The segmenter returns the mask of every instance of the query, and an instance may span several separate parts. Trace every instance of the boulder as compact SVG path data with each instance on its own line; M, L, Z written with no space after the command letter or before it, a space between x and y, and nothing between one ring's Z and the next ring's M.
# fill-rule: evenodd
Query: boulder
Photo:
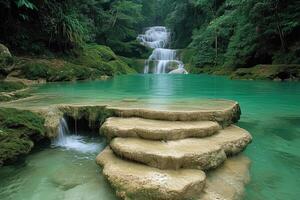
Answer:
M12 56L8 48L4 45L0 43L0 57L12 57Z
M225 161L223 165L216 169L211 171L207 175L206 184L203 192L197 200L239 200L243 199L245 185L249 182L250 178L249 172L250 164L250 160L246 156L240 155L229 159Z

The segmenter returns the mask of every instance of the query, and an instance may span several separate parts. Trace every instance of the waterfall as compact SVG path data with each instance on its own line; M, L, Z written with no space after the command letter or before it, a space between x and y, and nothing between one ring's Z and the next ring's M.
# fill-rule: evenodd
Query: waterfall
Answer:
M155 26L146 29L145 34L140 34L137 39L142 44L150 48L154 49L148 60L146 60L144 69L144 73L153 73L157 74L168 73L178 73L187 74L187 72L184 68L183 62L178 59L177 52L176 50L166 48L170 42L171 34L166 27L160 26Z
M63 116L60 120L59 126L58 129L58 136L54 139L52 143L54 144L52 145L59 146L65 146L67 142L67 136L71 134L70 133L68 125L66 120Z
M68 149L70 149L86 153L91 152L98 152L99 150L99 144L90 142L91 141L87 141L88 138L84 136L78 135L76 131L74 136L74 132L70 132L66 119L64 117L60 119L60 121L58 129L58 133L57 137L52 140L52 146L54 147L58 147ZM76 127L75 127L75 131L78 128Z

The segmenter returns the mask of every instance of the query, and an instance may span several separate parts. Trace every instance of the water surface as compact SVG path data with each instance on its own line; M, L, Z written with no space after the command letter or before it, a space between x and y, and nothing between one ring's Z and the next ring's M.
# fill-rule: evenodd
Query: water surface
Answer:
M244 152L252 161L251 172L251 181L247 186L245 199L250 200L297 200L300 195L299 187L300 181L300 84L293 82L252 81L230 80L224 77L201 75L132 75L128 76L119 76L107 81L95 81L71 83L55 83L43 85L34 89L34 93L39 97L13 104L17 106L41 106L60 103L94 103L115 101L123 99L135 99L139 101L155 102L169 104L167 103L179 102L189 104L197 104L197 99L216 98L223 98L239 101L242 109L242 116L239 125L252 133L254 141ZM79 153L73 149L51 148L28 156L25 166L6 167L0 170L0 199L38 199L43 196L43 199L75 199L76 194L83 196L91 195L87 199L97 199L110 200L115 198L94 163L96 153ZM69 190L56 185L48 179L61 167L61 177L73 177L76 173L88 176L91 181ZM71 176L68 170L79 170Z

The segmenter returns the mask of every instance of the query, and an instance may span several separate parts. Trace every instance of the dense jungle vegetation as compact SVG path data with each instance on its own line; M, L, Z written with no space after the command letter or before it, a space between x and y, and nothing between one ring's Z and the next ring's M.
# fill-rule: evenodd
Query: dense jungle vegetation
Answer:
M143 61L137 62L131 58L146 58L149 51L135 40L144 27L155 25L164 25L170 28L173 34L173 48L182 49L182 58L191 72L197 73L201 72L228 71L256 66L260 64L267 65L274 64L281 65L281 70L287 71L294 76L299 76L299 70L292 69L286 64L300 64L300 2L296 0L160 0L68 0L61 1L54 0L0 0L0 43L5 44L14 55L26 56L26 58L19 59L12 61L21 67L23 77L34 79L39 77L51 81L60 81L76 79L86 79L91 76L110 75L121 73L131 73L137 69L137 65L143 65ZM44 60L28 61L28 56L41 58L59 58L63 57L63 61ZM12 72L2 67L1 71L2 77ZM56 73L58 64L64 73ZM11 60L4 62L2 58L1 63L5 65L11 64ZM82 71L81 65L88 66L86 72ZM242 70L241 74L248 73ZM97 56L102 55L100 60Z
M248 67L252 67L259 64L300 64L300 1L294 0L216 0L212 1L208 0L164 0L165 8L169 10L163 18L166 18L165 23L174 31L175 42L173 45L177 48L188 48L185 54L185 61L190 63L196 67L206 67L219 66L233 68Z

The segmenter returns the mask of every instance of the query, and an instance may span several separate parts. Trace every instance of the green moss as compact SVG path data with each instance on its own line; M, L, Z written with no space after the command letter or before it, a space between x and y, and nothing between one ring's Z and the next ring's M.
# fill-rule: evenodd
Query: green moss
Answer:
M236 79L250 79L257 80L255 79L262 80L300 80L300 65L257 65L257 66L250 68L241 68L237 69L233 74L232 72L231 78Z
M22 73L25 77L26 79L33 80L42 79L46 79L51 76L52 71L51 68L51 64L46 60L36 60L32 59L34 60L30 60L23 65L21 69Z
M129 67L133 69L137 72L139 73L143 73L144 72L145 60L146 59L140 59L130 58L124 57L120 57L121 60L126 63Z
M107 118L113 116L113 112L110 110L108 110L104 107L106 106L82 106L78 107L68 106L63 106L65 107L60 107L60 109L65 115L66 116L71 118L75 120L80 120L84 119L84 120L88 121L88 124L91 129L99 129L102 124L104 123Z
M94 69L94 75L100 76L105 75L112 76L116 74L121 74L134 73L134 70L130 69L130 67L125 63L120 60L110 48L102 45L97 45L93 44L91 45L87 45L83 48L81 53L79 53L79 57L74 61L78 63L78 64Z
M134 40L132 41L127 42L113 41L109 41L109 44L108 44L113 50L116 54L127 57L134 58L142 58L146 59L149 57L153 50L139 43L138 41Z
M8 108L0 108L0 166L3 164L7 164L14 161L22 155L29 153L33 146L35 141L36 142L43 138L45 133L44 124L44 119L40 117L40 116L29 111L21 111L16 109Z
M84 65L88 67L94 68L98 68L98 67L103 65L103 62L107 62L110 61L115 60L118 58L117 57L112 50L108 47L100 45L87 45L83 47L82 52L79 52L79 56L76 60L77 63L78 61L78 64Z
M28 92L24 91L16 91L19 90L24 89L28 87L24 84L20 82L14 82L0 81L0 102L16 100L22 98L24 98L30 96L30 95Z
M120 60L114 60L116 61L111 61L107 63L111 66L111 67L113 70L114 74L131 74L136 73L136 71L128 66L126 63Z
M0 92L11 92L17 90L23 89L26 88L26 85L20 82L12 82L0 81Z
M0 93L0 102L3 102L17 100L23 98L29 97L32 95L26 91L21 91L23 92L18 92L10 94L4 94Z
M73 52L78 56L72 55L58 59L50 58L45 59L37 58L19 58L17 64L18 65L17 70L22 72L15 75L15 76L32 80L44 79L49 82L64 81L82 80L93 79L97 79L104 75L108 76L112 76L118 74L122 74L133 73L136 71L130 67L118 57L115 54L110 48L102 45L90 44L92 45L87 45L77 52Z

